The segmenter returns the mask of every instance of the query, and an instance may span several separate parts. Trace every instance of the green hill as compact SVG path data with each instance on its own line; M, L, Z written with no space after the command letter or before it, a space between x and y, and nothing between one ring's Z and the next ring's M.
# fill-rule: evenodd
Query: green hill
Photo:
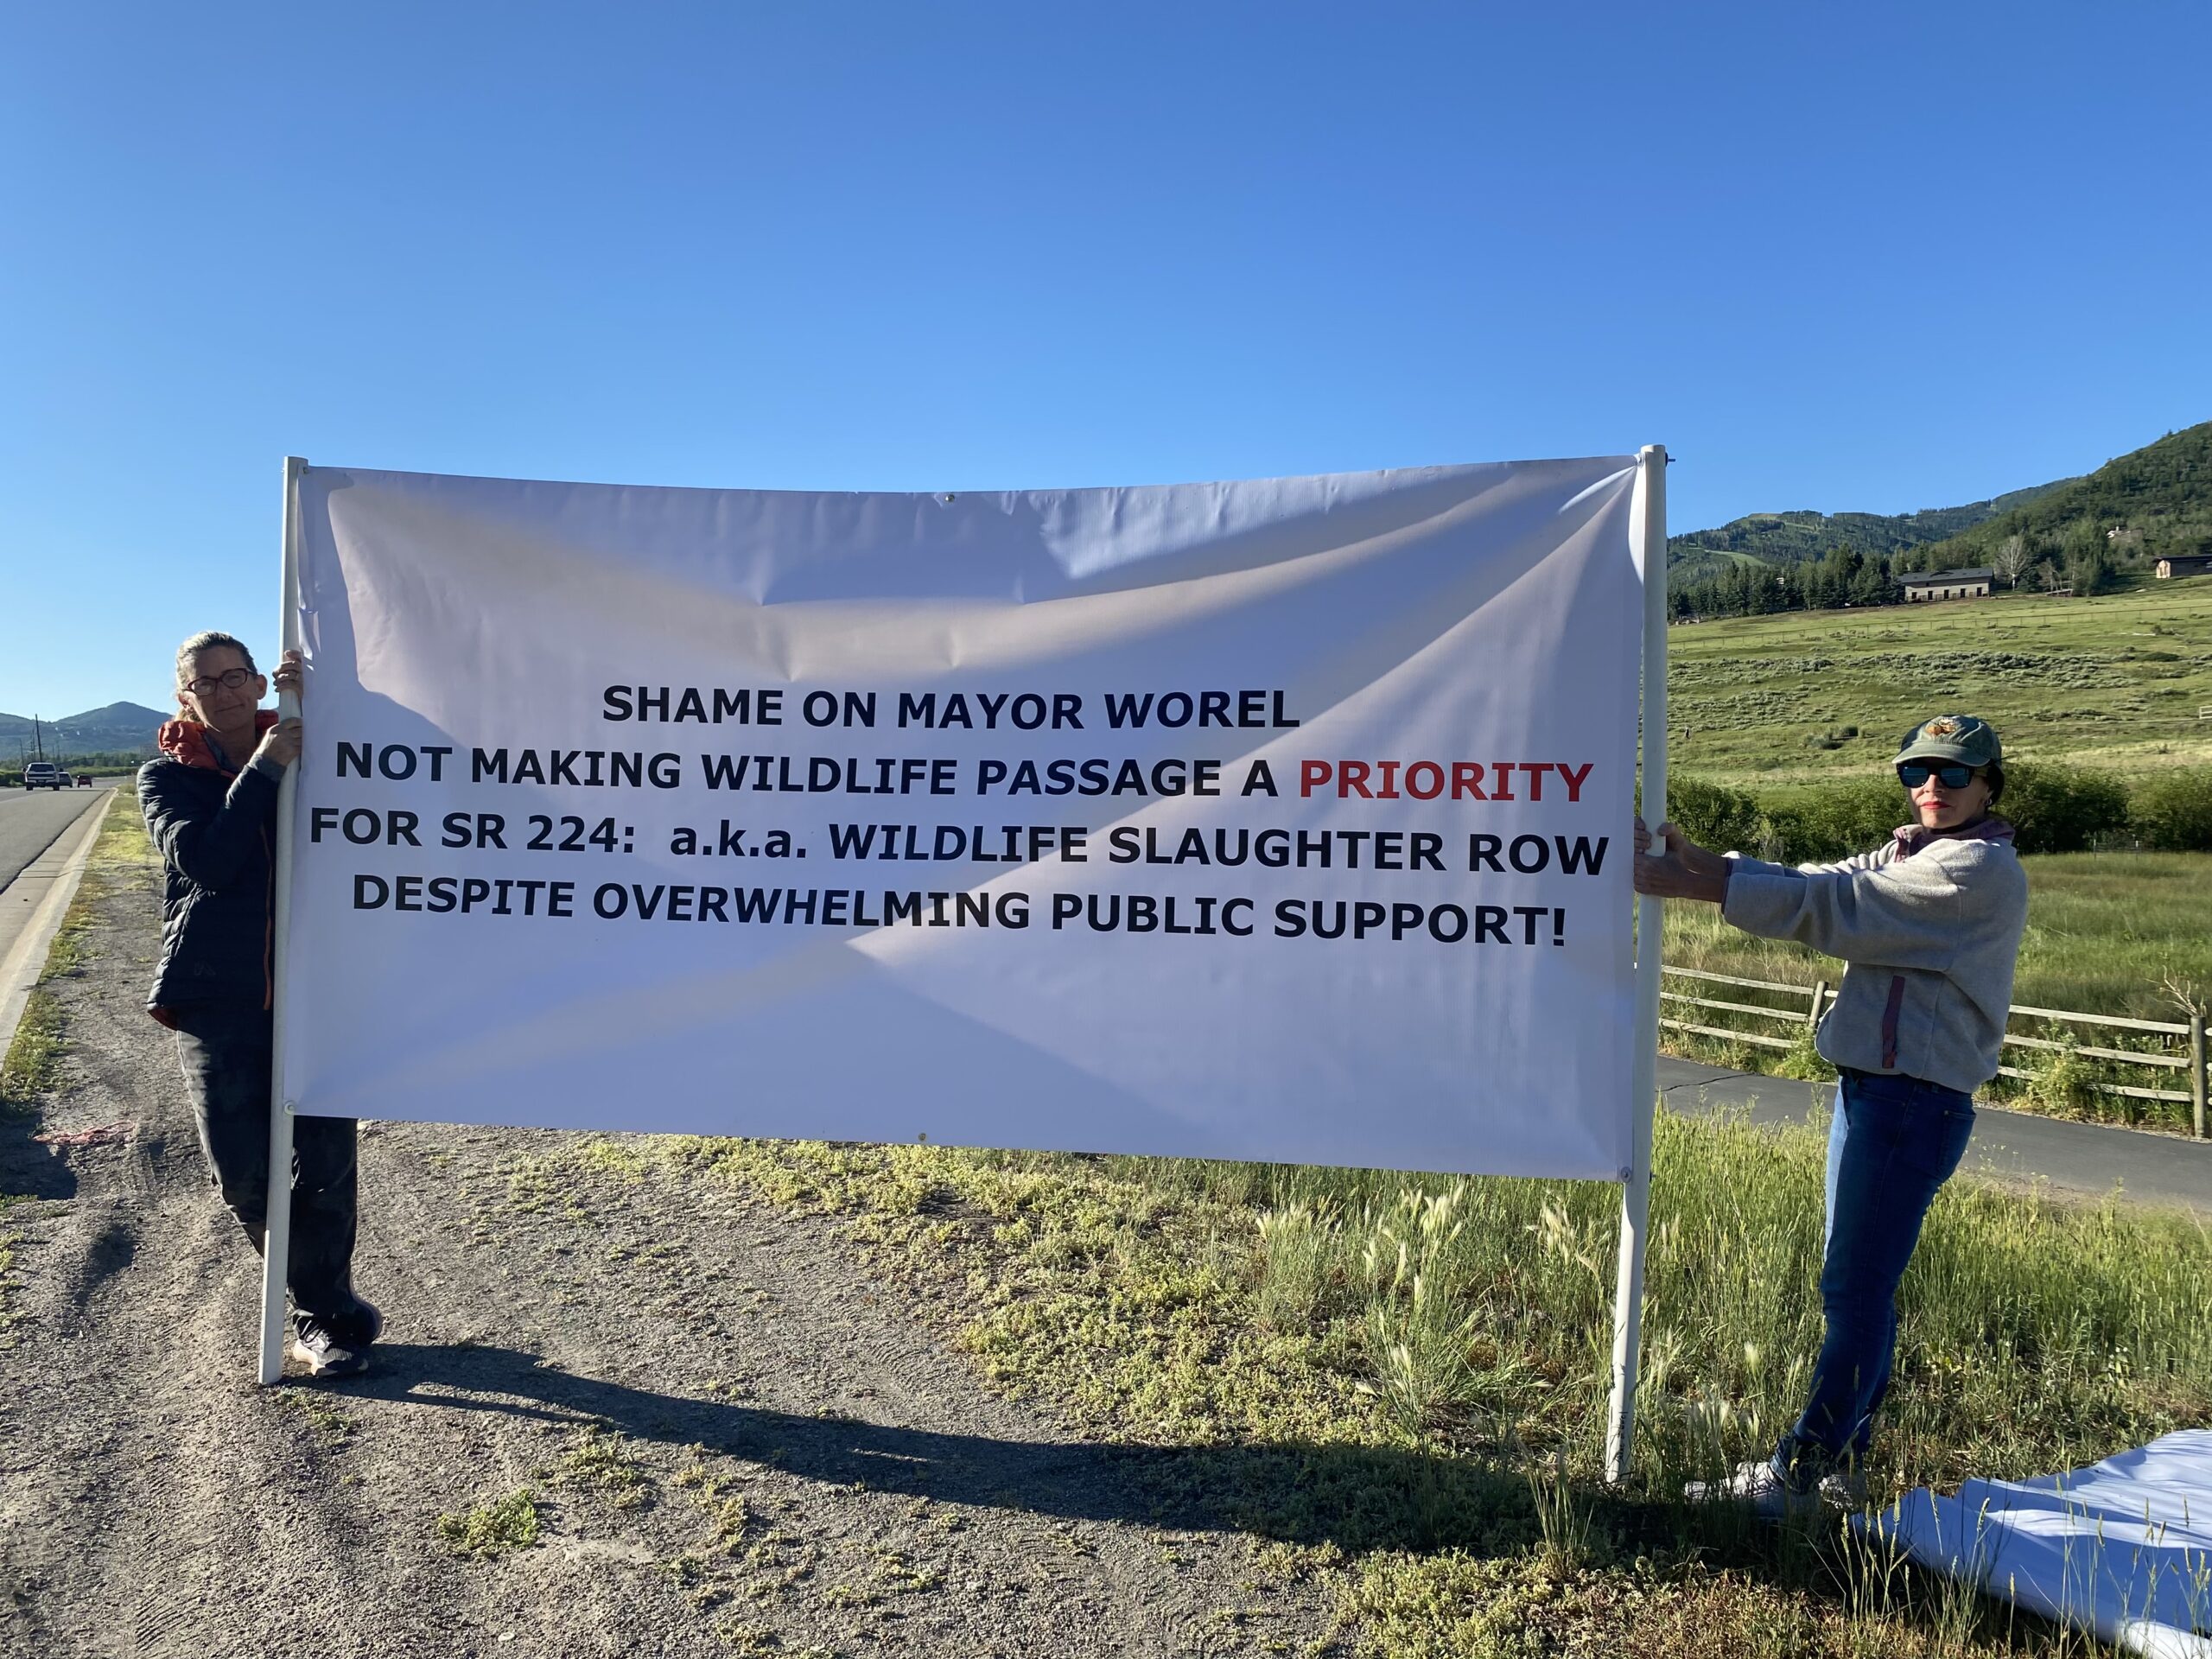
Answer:
M1750 558L1780 566L1819 559L1837 545L1847 546L1866 556L1891 558L1922 545L1942 543L1960 534L2082 480L2069 480L2030 487L1973 504L1893 515L1848 512L1829 514L1804 511L1748 515L1719 527L1669 537L1669 568L1709 566Z
M0 757L14 761L19 749L28 753L36 743L48 756L126 751L152 754L156 730L172 715L128 702L119 702L105 707L41 722L35 739L32 718L0 713Z
M1669 597L1676 616L1717 616L1893 604L1903 598L1897 579L1909 572L1980 566L1995 567L2005 587L2034 591L2069 586L2085 595L2105 592L2171 554L2212 553L2212 422L2169 435L2088 474L2024 489L1967 505L1897 515L1799 512L1748 515L1720 527L1669 537Z
M1907 568L1936 569L1986 565L2012 535L2022 536L2031 557L2059 558L2084 547L2105 549L2115 563L2153 561L2170 553L2212 552L2212 421L2177 432L2110 462L2086 477L2068 481L1912 551Z

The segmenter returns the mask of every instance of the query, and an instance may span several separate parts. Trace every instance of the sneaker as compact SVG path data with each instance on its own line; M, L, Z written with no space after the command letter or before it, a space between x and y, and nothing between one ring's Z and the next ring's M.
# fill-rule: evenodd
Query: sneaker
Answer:
M335 1332L318 1320L308 1319L298 1322L289 1345L289 1356L305 1364L310 1375L320 1378L359 1375L368 1369L367 1343L349 1341L346 1333Z
M353 1313L334 1322L334 1326L347 1338L349 1345L362 1348L372 1345L382 1333L383 1323L379 1309L356 1294L353 1299L354 1305Z
M1823 1494L1818 1486L1800 1487L1791 1484L1769 1459L1740 1464L1731 1476L1717 1481L1688 1483L1683 1495L1690 1502L1726 1502L1746 1505L1761 1517L1777 1521L1816 1514L1823 1506Z

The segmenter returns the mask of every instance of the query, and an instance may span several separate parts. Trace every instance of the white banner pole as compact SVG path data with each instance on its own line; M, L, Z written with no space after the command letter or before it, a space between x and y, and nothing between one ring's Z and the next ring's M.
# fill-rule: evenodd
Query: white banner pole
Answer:
M1613 1344L1613 1382L1607 1431L1605 1478L1612 1484L1626 1480L1632 1460L1635 1401L1649 1201L1660 1003L1663 900L1644 896L1637 901L1636 1014L1632 1076L1634 1141L1631 1163L1624 1174ZM1634 527L1643 578L1643 628L1641 770L1643 814L1654 825L1664 819L1667 779L1666 683L1667 635L1665 474L1668 458L1662 445L1640 449Z
M299 768L297 762L285 769L280 785L276 837L271 951L273 1046L258 1382L265 1387L280 1380L283 1365L294 1144L292 1116L284 1099L285 1039L283 990L290 894L293 806ZM297 490L307 463L299 457L286 457L283 465L280 651L296 647L300 639L300 609L298 602ZM279 719L298 719L302 708L296 694L279 692Z

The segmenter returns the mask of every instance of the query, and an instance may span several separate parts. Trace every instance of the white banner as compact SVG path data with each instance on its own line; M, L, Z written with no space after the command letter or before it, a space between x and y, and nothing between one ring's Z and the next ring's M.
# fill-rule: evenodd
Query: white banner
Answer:
M1619 457L1180 486L969 494L836 494L620 487L306 468L296 502L308 685L283 1001L286 1096L300 1112L345 1116L1179 1154L1617 1179L1631 1156L1630 847L1643 594L1630 532L1635 461Z

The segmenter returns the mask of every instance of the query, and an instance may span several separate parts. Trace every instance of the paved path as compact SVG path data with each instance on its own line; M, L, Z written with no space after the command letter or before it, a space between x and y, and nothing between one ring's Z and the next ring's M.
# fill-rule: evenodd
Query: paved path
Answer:
M1986 1107L1980 1109L1964 1167L2012 1180L2044 1180L2067 1192L2101 1196L2116 1186L2136 1203L2187 1208L2212 1216L2212 1142L2196 1142L2168 1135L2099 1126ZM1681 1113L1698 1113L1726 1109L1744 1109L1755 1122L1799 1122L1832 1101L1834 1085L1735 1071L1662 1055L1658 1061L1659 1084L1667 1105Z
M111 793L105 785L97 790L64 791L62 797L42 792L35 808L18 801L0 810L0 1056L8 1052L29 992L40 976L51 941L63 918Z
M25 868L29 866L96 801L104 804L114 780L103 779L88 789L45 790L0 789L0 892L8 888Z

